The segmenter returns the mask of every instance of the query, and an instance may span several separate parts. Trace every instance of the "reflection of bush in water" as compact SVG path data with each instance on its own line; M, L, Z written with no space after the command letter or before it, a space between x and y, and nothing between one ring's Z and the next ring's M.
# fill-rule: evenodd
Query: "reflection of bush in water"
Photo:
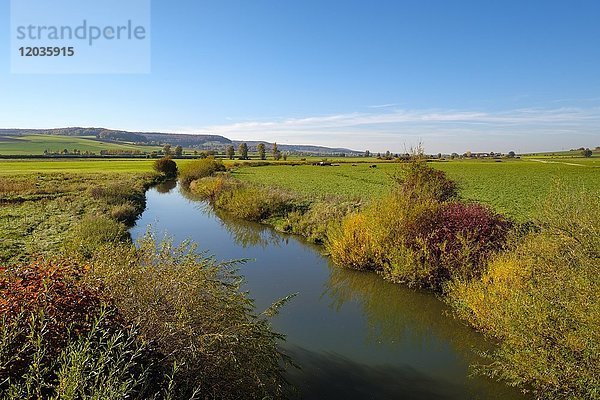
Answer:
M450 343L455 351L463 356L468 364L482 361L474 350L490 350L491 346L482 336L452 318L448 307L432 294L418 291L387 282L372 273L356 271L331 267L327 291L333 300L332 306L338 309L347 302L356 302L361 305L363 312L370 324L371 330L369 339L374 342L394 342L410 340L416 346L430 346L442 343Z
M288 239L276 233L273 229L268 226L233 218L224 212L216 210L214 213L220 220L223 226L232 236L235 242L245 248L250 247L260 247L265 248L271 245L274 246L279 246L283 241L287 242Z
M168 193L177 186L177 181L175 180L169 180L156 185L155 188L158 193Z

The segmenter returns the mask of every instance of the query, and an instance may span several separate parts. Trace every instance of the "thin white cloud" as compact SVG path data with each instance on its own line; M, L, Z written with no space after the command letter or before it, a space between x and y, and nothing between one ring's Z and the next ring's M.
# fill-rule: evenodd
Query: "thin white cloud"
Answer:
M523 151L554 150L560 149L572 142L572 147L600 145L600 107L584 108L561 107L552 109L530 108L493 112L454 110L409 110L399 109L294 118L280 118L267 121L263 120L241 121L233 123L208 126L198 129L186 128L186 132L201 133L208 132L239 140L260 140L345 147L361 150L368 148L378 152L387 149L398 151L421 140L425 142L428 150L437 152L490 150L503 151L519 148Z

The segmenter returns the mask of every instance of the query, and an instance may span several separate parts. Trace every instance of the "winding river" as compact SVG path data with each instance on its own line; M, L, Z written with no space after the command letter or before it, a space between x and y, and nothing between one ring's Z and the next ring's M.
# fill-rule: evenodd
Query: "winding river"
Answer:
M301 368L289 371L289 378L299 389L304 399L525 399L517 390L481 377L470 377L469 365L481 361L476 354L491 347L482 336L453 318L444 303L431 294L388 283L376 275L334 267L321 253L319 247L311 245L297 237L280 234L265 226L227 218L216 214L206 203L187 198L173 183L166 183L147 191L147 208L131 232L134 239L151 229L160 235L169 235L177 242L190 239L219 260L249 259L240 271L246 280L246 286L260 311L289 294L298 293L273 320L274 329L288 336L283 348Z

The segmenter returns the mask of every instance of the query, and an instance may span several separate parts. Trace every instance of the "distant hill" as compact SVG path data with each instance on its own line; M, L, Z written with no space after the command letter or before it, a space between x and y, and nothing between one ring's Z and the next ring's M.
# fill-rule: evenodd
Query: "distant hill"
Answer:
M0 137L14 137L30 135L48 135L78 137L93 137L104 142L127 143L141 145L159 145L170 144L174 146L180 145L186 148L195 148L203 150L211 150L224 151L230 144L237 148L243 141L233 141L220 135L200 134L183 134L152 132L133 132L100 128L68 127L70 128L40 129L0 129ZM310 145L294 145L278 144L279 150L297 154L329 156L342 154L349 155L359 154L359 152L343 148L333 148ZM260 143L264 143L268 151L274 144L262 141L246 141L251 151L256 151L256 146Z
M42 129L0 129L0 136L21 136L34 134L68 136L84 136L88 137L92 136L100 140L120 142L126 142L138 144L157 145L169 143L174 146L180 145L186 147L192 147L209 146L213 144L231 144L232 141L222 136L201 134L196 135L186 134L159 133L151 132L132 132L99 128L86 128L74 127L72 128Z

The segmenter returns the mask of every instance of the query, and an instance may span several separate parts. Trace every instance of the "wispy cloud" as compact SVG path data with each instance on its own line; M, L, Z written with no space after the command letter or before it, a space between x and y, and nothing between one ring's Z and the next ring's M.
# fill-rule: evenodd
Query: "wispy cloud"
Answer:
M422 140L431 151L492 150L494 145L500 152L518 148L527 151L562 148L572 143L572 147L600 145L600 107L580 108L561 107L552 109L526 108L505 111L439 110L378 109L371 112L358 112L332 115L310 116L302 118L281 118L270 120L254 120L207 126L200 129L185 129L189 132L209 132L241 140L266 140L287 143L304 143L361 149L369 148L376 151L387 149L398 150Z
M367 107L373 109L389 108L398 106L398 104L394 103L389 103L387 104L371 105Z

